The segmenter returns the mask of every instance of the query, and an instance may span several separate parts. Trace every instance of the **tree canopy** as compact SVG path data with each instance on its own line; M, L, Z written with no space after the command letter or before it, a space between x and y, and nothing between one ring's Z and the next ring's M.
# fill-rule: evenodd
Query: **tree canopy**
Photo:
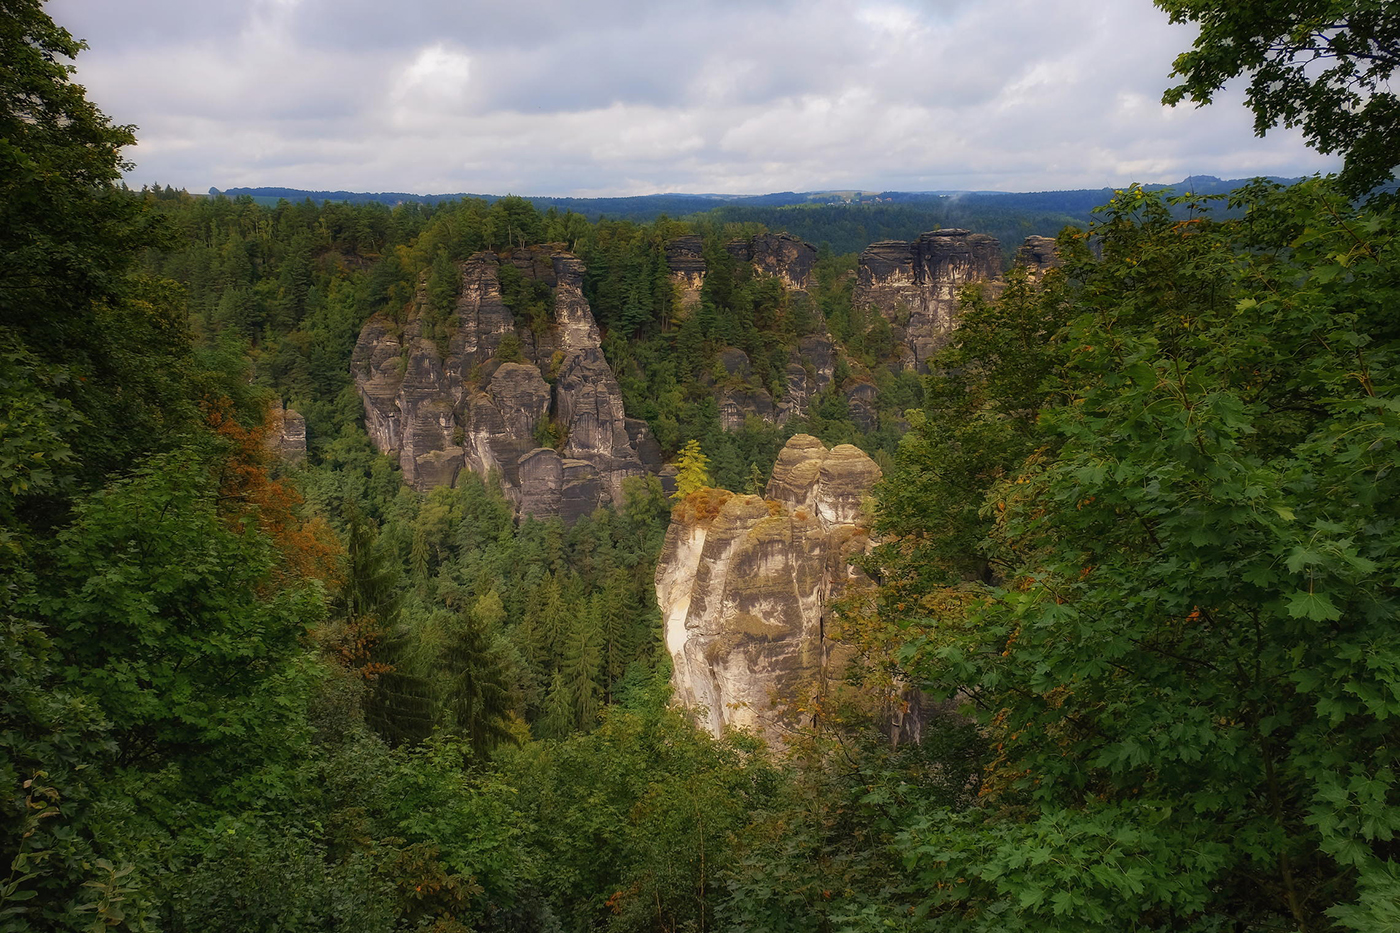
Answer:
M1206 105L1230 78L1248 75L1247 104L1254 111L1256 132L1260 135L1277 126L1301 127L1309 144L1323 153L1337 153L1345 157L1341 179L1349 191L1362 194L1390 180L1400 162L1400 98L1391 83L1400 67L1400 7L1386 0L1154 0L1174 23L1196 22L1201 27L1192 49L1176 57L1173 75L1183 80L1165 93L1163 102L1174 105L1186 99Z

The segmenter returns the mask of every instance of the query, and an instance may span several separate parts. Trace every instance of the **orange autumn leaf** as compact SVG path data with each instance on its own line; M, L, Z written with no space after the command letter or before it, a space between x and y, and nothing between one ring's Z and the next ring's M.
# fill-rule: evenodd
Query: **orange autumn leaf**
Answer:
M297 491L284 481L273 478L268 471L272 455L267 443L273 424L270 416L253 428L244 428L233 415L231 402L227 398L204 402L206 421L214 432L229 444L229 454L222 463L219 479L219 506L230 525L236 528L251 516L282 557L281 566L274 569L274 579L279 583L308 578L331 582L336 576L341 548L332 529L319 517L304 519L297 512L303 501Z

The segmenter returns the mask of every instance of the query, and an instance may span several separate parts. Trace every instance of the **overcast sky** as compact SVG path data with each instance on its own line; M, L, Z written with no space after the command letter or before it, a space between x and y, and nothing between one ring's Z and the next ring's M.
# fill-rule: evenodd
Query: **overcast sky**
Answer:
M1189 174L1294 176L1336 168L1287 131L1256 139L1240 93L1227 94L1210 107L1165 109L1159 103L1175 54L1189 47L1195 29L1171 26L1149 0L936 0L889 2L750 0L198 0L49 0L49 15L92 47L78 59L78 78L113 120L139 127L129 183L186 187L284 186L309 189L595 196L665 192L762 193L789 190L1040 190L1176 181Z

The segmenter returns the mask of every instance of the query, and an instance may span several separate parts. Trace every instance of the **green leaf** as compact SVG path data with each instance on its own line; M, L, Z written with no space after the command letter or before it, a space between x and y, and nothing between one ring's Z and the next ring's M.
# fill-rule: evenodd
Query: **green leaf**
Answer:
M1289 595L1287 609L1289 615L1295 618L1305 618L1315 621L1331 621L1341 618L1341 613L1325 593L1311 592L1299 590Z

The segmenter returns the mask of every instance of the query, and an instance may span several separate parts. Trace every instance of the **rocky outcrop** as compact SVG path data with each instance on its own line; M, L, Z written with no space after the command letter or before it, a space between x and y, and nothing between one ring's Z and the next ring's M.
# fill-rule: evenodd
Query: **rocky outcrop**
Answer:
M773 402L771 394L766 389L743 387L727 387L720 390L718 398L719 416L721 427L728 431L739 431L751 417L772 424L780 423L778 411Z
M285 408L279 399L271 404L268 414L268 431L266 439L267 449L279 460L288 464L299 464L305 460L307 453L307 435L305 418L294 409Z
M897 342L908 345L914 365L922 368L931 354L940 347L956 324L958 312L958 292L966 283L993 282L1000 277L1001 260L1000 247L996 238L959 229L946 229L923 234L913 243L885 240L871 245L860 256L854 300L859 305L876 309L892 324Z
M786 370L786 390L779 411L780 423L792 418L805 416L809 412L816 397L833 383L837 359L836 346L828 335L810 335L801 339L791 355Z
M817 254L817 248L788 233L765 233L746 239L733 239L724 244L726 251L738 262L752 264L758 273L778 278L790 290L806 290L810 281ZM665 259L673 281L680 287L683 308L691 309L699 305L700 292L707 269L701 236L684 235L674 238L665 247Z
M844 394L846 399L850 420L861 430L867 432L875 430L878 426L878 416L876 402L878 391L875 385L867 382L856 382L845 389Z
M758 272L778 278L788 288L794 290L805 290L809 284L817 253L816 248L791 234L783 233L766 233L757 235L749 239L735 239L726 243L725 249L739 262L752 263Z
M1055 238L1042 236L1028 236L1018 250L1014 260L1016 265L1025 267L1032 280L1038 282L1049 269L1059 266L1061 262L1057 249Z
M752 376L752 367L746 354L734 348L726 348L718 355L718 362L726 375L726 382L716 389L722 428L737 431L751 417L777 426L807 414L815 397L830 386L834 378L837 351L830 337L825 335L811 335L801 339L790 355L784 374L785 383L779 400ZM712 380L713 376L707 373L706 378Z
M582 292L583 263L566 253L541 248L517 250L504 257L480 252L461 264L461 294L446 322L431 323L425 288L420 290L402 325L380 313L365 323L353 355L352 370L365 407L367 429L378 450L398 457L406 481L420 490L453 483L462 469L497 478L519 513L574 519L607 502L620 502L623 480L660 466L660 450L643 423L625 417L618 383L602 354L599 330ZM502 261L550 287L554 305L552 322L537 331L518 323L502 299L499 276ZM539 440L549 434L559 439L558 449L540 448Z
M688 497L674 513L656 573L657 598L665 621L665 641L672 657L675 698L715 735L730 727L751 730L775 742L796 722L793 706L802 696L817 693L838 662L835 644L824 636L831 601L858 572L849 564L854 555L869 549L865 499L880 475L879 467L859 449L845 444L829 450L814 437L798 434L783 448L764 497L735 495L722 490L705 490Z
M751 261L759 272L778 278L788 289L805 290L808 286L817 255L816 248L796 237L786 233L768 233L755 236L751 243Z
M538 518L560 518L568 525L594 511L602 500L605 492L599 472L589 461L562 457L556 450L549 448L535 448L520 459L518 470L522 501L530 504L528 513Z
M482 390L465 393L458 418L462 426L462 441L465 467L484 477L498 471L505 490L520 489L519 464L523 457L538 446L537 435L550 410L551 391L536 365L507 362L495 365ZM517 501L528 504L531 499L522 495ZM533 507L526 511L537 514Z
M665 259L672 279L680 288L682 308L688 310L698 307L707 266L703 254L703 239L697 235L684 235L675 238L665 246Z

